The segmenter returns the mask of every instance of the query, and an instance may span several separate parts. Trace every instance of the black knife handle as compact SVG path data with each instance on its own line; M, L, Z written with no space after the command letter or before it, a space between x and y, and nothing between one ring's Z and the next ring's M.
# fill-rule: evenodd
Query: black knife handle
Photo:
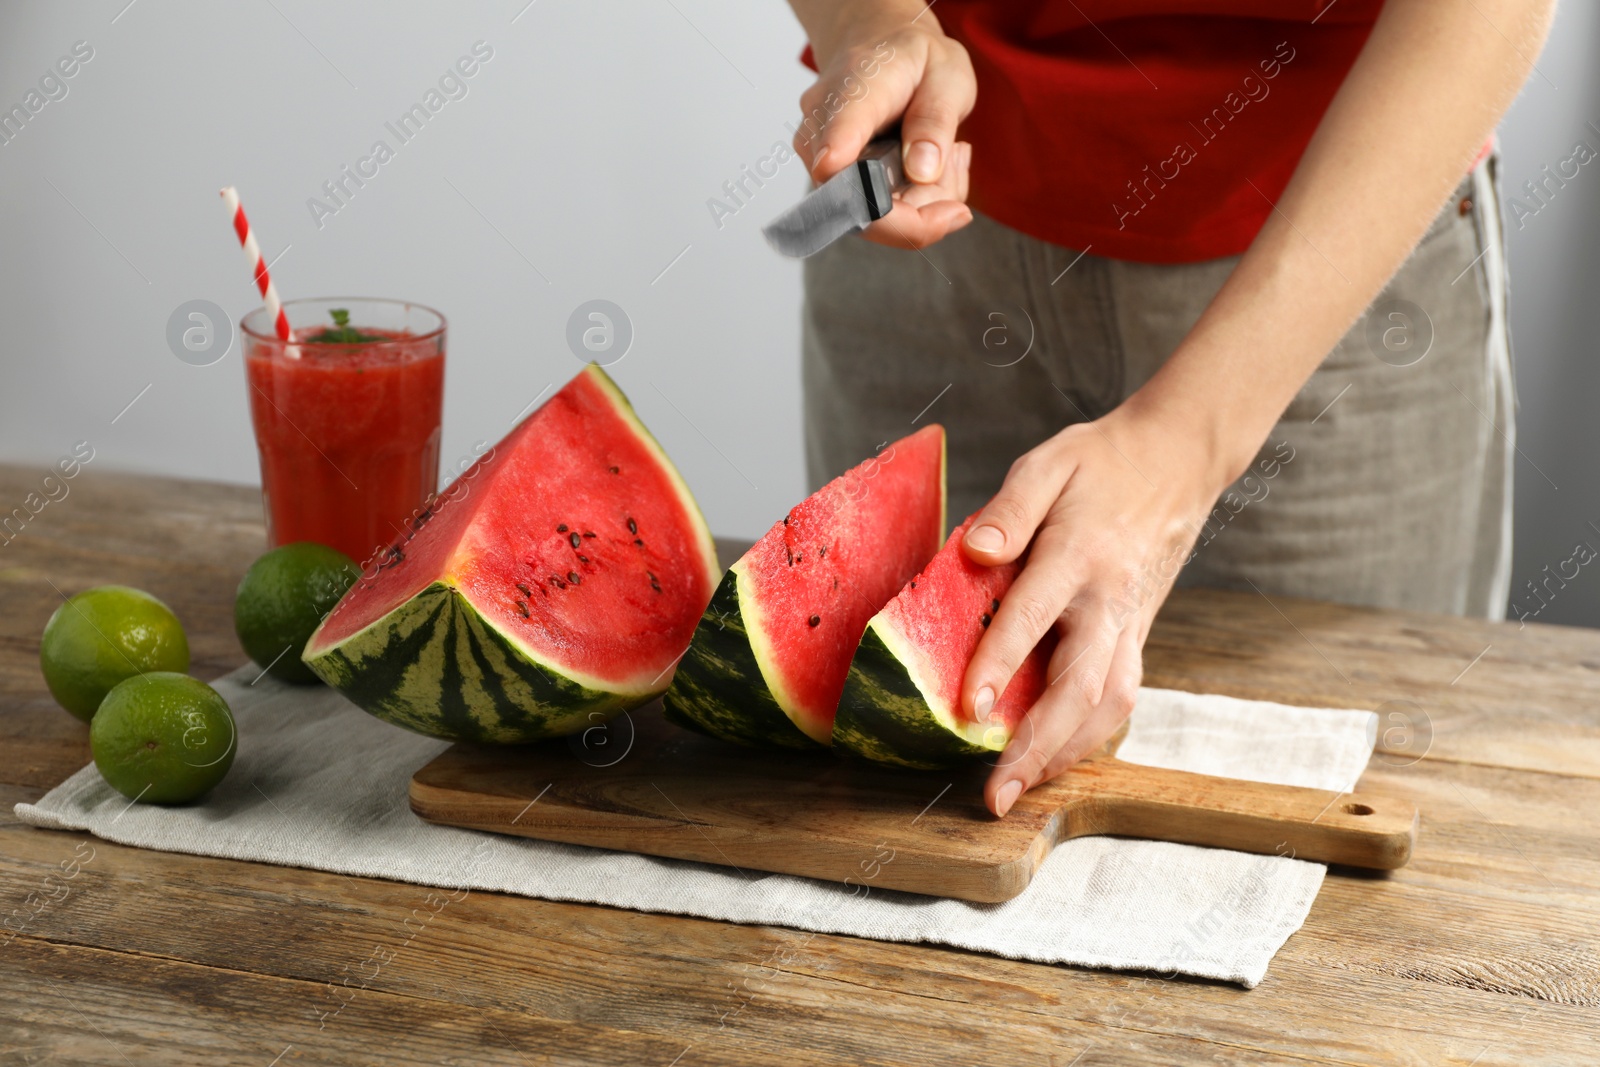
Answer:
M861 185L866 197L869 216L875 221L887 215L893 208L892 193L902 185L901 144L898 136L889 136L870 142L857 161Z

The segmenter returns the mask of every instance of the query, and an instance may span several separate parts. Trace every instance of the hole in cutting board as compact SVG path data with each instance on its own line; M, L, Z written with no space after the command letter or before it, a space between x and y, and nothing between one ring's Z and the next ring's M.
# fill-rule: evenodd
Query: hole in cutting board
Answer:
M1349 814L1359 816L1365 816L1374 814L1375 809L1367 805L1358 803L1350 803L1343 806L1343 811Z

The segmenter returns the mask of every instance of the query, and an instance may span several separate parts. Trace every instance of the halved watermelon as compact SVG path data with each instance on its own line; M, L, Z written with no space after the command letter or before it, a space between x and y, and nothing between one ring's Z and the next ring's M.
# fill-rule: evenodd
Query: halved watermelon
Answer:
M851 664L834 724L833 743L836 749L887 764L919 768L941 767L975 756L1002 751L1022 718L1047 687L1048 662L1058 642L1052 629L1025 660L995 704L986 723L974 722L961 708L960 689L964 673L1001 600L1021 570L1023 561L987 568L968 559L959 543L977 513L956 529L933 560L870 620Z
M664 699L667 719L742 744L799 747L830 744L835 711L851 658L867 621L937 550L945 523L945 442L943 428L934 424L906 438L835 479L792 510L726 572Z
M665 689L717 582L717 564L710 532L684 482L611 379L592 363L518 426L433 501L337 604L306 644L303 659L315 673L373 715L431 737L497 743L525 742L576 731L651 700Z

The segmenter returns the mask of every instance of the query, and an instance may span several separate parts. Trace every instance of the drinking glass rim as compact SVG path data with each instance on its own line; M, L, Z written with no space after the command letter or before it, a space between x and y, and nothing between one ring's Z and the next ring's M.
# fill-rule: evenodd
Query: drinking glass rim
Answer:
M286 311L292 306L317 303L334 304L341 302L397 305L416 309L431 315L437 320L438 325L427 332L401 338L387 338L380 341L358 342L304 341L293 342L298 347L346 347L353 343L372 345L412 344L438 337L446 331L447 323L444 315L430 306L414 301L391 298L360 296L336 296L332 297L302 297L281 302ZM252 339L283 344L272 327L266 332L251 327L250 322L258 316L265 317L265 306L257 306L239 320L240 332Z

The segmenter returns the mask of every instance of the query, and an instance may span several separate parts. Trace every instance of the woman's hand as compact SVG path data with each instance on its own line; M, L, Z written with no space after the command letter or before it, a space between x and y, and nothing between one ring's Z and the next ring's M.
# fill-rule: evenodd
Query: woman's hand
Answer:
M808 31L819 70L818 80L801 96L802 119L793 146L819 185L853 162L876 134L901 121L902 165L910 187L896 197L892 211L863 231L868 239L894 247L924 248L972 221L966 202L971 145L955 140L957 125L970 113L976 98L975 76L964 47L944 35L929 7L920 1L801 0L794 5Z
M985 566L1011 562L1032 544L1030 555L980 642L965 675L961 703L981 722L1026 656L1052 627L1061 636L1048 668L1049 686L1019 725L986 784L985 799L992 812L1003 817L1023 791L1055 776L1104 743L1130 714L1142 677L1142 647L1153 619L1183 564L1214 500L1230 478L1209 466L1191 435L1126 404L1097 421L1070 426L1021 457L1012 466L1001 489L973 522L962 544L969 557Z

